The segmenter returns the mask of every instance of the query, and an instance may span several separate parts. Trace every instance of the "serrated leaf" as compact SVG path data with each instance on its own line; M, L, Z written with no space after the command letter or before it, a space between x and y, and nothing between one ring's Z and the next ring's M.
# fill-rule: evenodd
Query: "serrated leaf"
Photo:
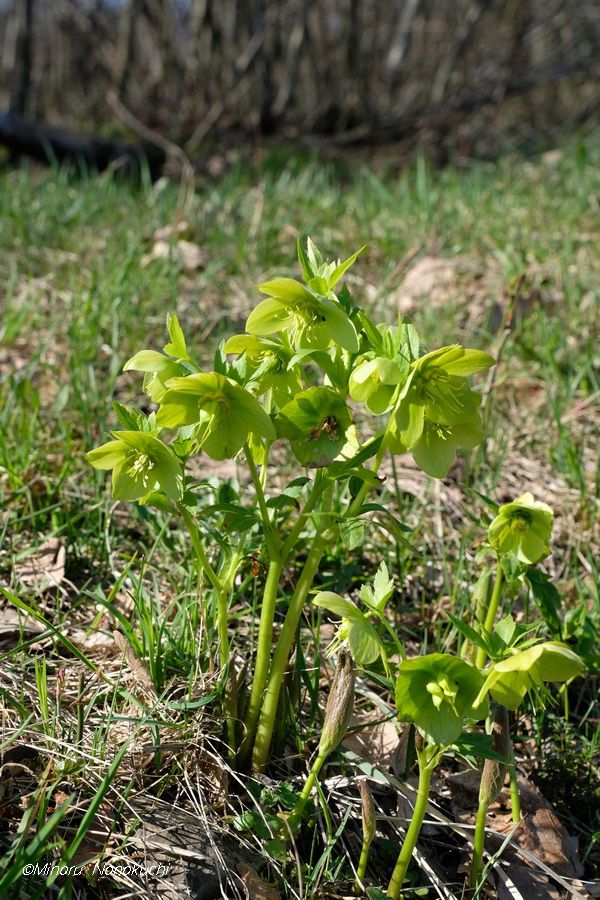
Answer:
M189 361L185 338L178 319L177 315L173 313L168 313L166 322L170 340L163 348L165 353L182 360Z
M342 540L345 546L348 550L353 550L363 542L365 533L365 526L358 517L346 517L341 520L339 524L340 534Z
M146 420L143 414L136 410L121 404L113 399L112 404L114 410L121 425L129 430L145 431Z
M530 567L526 573L526 578L530 585L537 606L553 637L562 640L562 627L559 615L561 604L561 596L555 585L551 582L548 575L535 567Z
M499 637L505 646L509 646L515 633L516 627L515 619L509 614L499 621L494 628L494 634Z

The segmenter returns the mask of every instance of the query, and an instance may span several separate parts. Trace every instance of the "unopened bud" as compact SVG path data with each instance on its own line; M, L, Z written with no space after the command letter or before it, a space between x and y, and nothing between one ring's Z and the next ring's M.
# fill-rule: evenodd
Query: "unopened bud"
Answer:
M479 801L481 805L489 806L496 798L502 788L507 770L507 765L494 760L486 759L484 763L479 793ZM510 741L508 709L495 703L492 713L492 734L493 738L492 745L496 752L508 760L510 756Z
M363 840L364 844L370 844L375 836L376 828L376 818L373 798L367 783L366 779L362 778L357 781L362 803L362 816Z
M325 711L323 728L319 745L319 756L327 756L336 748L343 738L347 729L352 714L354 703L355 675L353 660L347 652L340 651L335 674L332 683Z

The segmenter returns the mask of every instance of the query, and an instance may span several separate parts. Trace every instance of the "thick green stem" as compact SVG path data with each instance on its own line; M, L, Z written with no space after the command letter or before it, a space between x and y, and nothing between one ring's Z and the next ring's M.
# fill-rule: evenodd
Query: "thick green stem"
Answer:
M473 841L473 854L470 872L470 887L475 888L477 884L481 868L483 858L485 839L485 829L488 806L486 802L480 802L477 812L475 824L475 829Z
M420 832L427 808L431 776L434 768L432 764L424 764L421 753L418 753L419 763L419 780L416 800L411 820L388 887L386 896L392 900L398 900L410 861Z
M264 691L267 680L271 658L272 638L278 585L284 563L322 492L325 485L322 469L316 474L312 490L288 537L277 558L271 561L263 595L257 647L255 668L251 693L246 715L244 737L240 751L239 763L243 767L248 761L256 731Z
M521 821L521 808L515 761L514 749L512 740L509 740L509 757L511 765L509 770L510 774L510 788L511 804L512 818L513 822L518 823Z
M363 885L367 865L370 846L370 841L363 840L356 876L356 891L359 892L364 890Z
M263 486L251 451L249 447L245 444L244 449L245 456L254 486L255 492L261 515L265 540L270 559L276 559L280 554L280 540L276 534L272 526L264 495Z
M500 560L498 560L495 581L493 590L483 626L485 635L489 636L492 632L500 600L503 580L503 572ZM481 669L485 665L487 656L486 651L481 647L477 650L476 662L476 666Z
M316 535L291 599L274 654L269 677L265 690L263 702L257 729L252 761L253 770L262 771L267 763L282 683L304 604L319 567L320 562L330 537L328 532Z
M319 754L316 759L311 769L297 803L291 816L298 817L302 815L312 789L316 781L320 771L324 763L327 758L327 754Z
M252 687L245 720L245 733L240 750L239 759L240 766L244 766L249 757L260 713L262 698L268 675L271 655L272 637L278 587L283 565L279 559L271 560L263 594L254 673Z

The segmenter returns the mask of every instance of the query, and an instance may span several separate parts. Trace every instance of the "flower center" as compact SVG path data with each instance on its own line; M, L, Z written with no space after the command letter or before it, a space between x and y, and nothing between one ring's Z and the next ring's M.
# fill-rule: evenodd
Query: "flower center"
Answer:
M518 513L511 518L510 527L512 533L517 534L523 533L529 530L530 524L529 518L523 513Z
M438 711L444 702L454 709L458 689L458 685L452 681L443 673L437 679L430 682L426 685L426 689L430 694L434 705Z
M153 465L152 461L147 454L139 451L134 451L132 457L132 461L129 467L129 473L134 479L139 480L145 485L148 483L148 478Z

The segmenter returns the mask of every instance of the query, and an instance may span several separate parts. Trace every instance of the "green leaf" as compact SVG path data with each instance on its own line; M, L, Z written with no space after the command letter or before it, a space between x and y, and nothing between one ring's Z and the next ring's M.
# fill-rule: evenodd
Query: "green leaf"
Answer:
M516 623L512 616L509 614L498 622L494 628L494 634L499 637L506 648L510 645L516 630Z
M490 647L489 642L486 637L480 634L464 621L447 612L446 611L446 616L452 623L460 634L475 645L485 650L487 655L490 656Z
M394 588L394 581L390 576L386 564L382 561L378 569L373 582L373 590L376 607L381 612L391 596Z
M353 550L362 544L365 532L365 526L358 517L344 517L339 524L340 535L343 542L348 550Z
M328 279L327 278L329 290L332 290L345 273L353 264L366 247L364 244L362 247L344 261L338 263Z
M297 244L297 255L299 264L305 281L308 282L313 277L315 273L312 268L306 252L303 246L301 237L298 235Z
M164 352L172 356L182 360L189 361L185 338L178 319L177 315L173 313L168 313L166 320L167 327L171 342L164 346Z
M121 404L114 399L111 402L114 410L121 425L128 430L146 430L147 421L145 416L140 412L134 409Z
M526 573L526 578L530 585L537 606L554 639L562 640L562 628L559 613L561 605L561 596L555 585L551 582L548 575L534 567L530 567Z
M458 753L469 760L473 757L480 759L488 759L507 764L508 762L504 757L493 748L493 736L491 735L479 732L463 732L458 739L452 746Z

